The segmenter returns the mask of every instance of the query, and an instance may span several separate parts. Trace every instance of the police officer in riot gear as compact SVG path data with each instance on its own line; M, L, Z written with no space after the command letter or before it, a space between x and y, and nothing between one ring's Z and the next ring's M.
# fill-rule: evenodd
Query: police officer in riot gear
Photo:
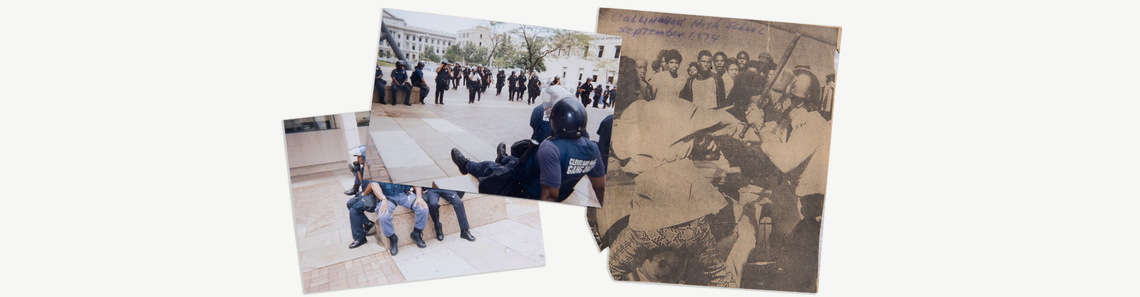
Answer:
M575 186L584 176L588 176L599 202L604 200L605 172L599 148L586 137L587 114L584 105L575 100L561 100L553 105L549 118L553 135L540 145L535 156L540 174L539 183L540 199L546 201L562 201L568 198ZM533 194L535 189L534 185L530 185Z
M428 94L430 89L426 83L426 81L424 78L422 70L425 66L424 62L420 61L417 64L413 73L411 77L411 83L420 89L419 103L424 104L424 100Z
M405 96L404 105L410 106L410 92L413 84L409 80L405 69L406 65L406 61L400 60L396 62L396 68L392 70L390 76L392 80L391 93L392 91L392 104L397 105L396 96L398 90L405 90Z
M443 101L444 92L449 89L448 83L452 80L451 73L451 68L447 65L449 64L448 60L444 59L442 60L441 65L437 71L436 82L435 100L434 104L444 104Z
M573 192L573 188L584 176L588 176L599 202L604 201L605 169L598 146L589 139L586 131L587 115L584 107L578 100L564 100L573 97L568 91L551 95L560 98L551 108L549 117L550 136L533 150L524 148L527 152L517 152L516 147L520 147L518 141L511 149L511 154L507 155L505 144L500 143L497 150L498 156L495 161L474 162L469 160L456 148L452 149L452 159L462 174L470 174L480 179L480 192L483 193L561 202L567 199ZM484 192L484 186L489 182L512 185L502 192ZM516 170L525 173L521 177L512 179ZM498 178L505 176L512 181L506 181ZM519 191L515 191L513 185L518 185ZM535 143L529 139L524 142Z

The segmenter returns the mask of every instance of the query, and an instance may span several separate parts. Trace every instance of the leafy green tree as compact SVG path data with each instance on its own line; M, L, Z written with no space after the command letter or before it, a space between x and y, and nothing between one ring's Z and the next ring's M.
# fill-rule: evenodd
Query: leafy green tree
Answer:
M487 48L476 46L472 44L468 44L461 48L461 53L463 56L463 61L468 64L481 64L486 63L484 59L488 56L488 52Z
M441 57L437 54L435 52L435 48L429 45L424 47L423 54L422 56L426 59L435 62L439 62L441 61Z
M460 62L463 58L462 51L456 43L452 45L447 47L445 50L443 57L444 58L452 62Z
M590 43L595 38L591 35L575 31L523 25L511 32L522 37L522 42L517 64L522 64L527 71L545 71L543 60L547 57L557 58L564 57L579 57L588 59Z

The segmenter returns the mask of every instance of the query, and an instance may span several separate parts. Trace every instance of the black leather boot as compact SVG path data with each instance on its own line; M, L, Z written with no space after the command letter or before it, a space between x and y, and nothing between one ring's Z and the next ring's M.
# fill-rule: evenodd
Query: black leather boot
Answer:
M441 223L437 223L436 222L435 227L437 238L440 241L444 240L444 234L442 230L442 225Z
M506 148L506 144L501 142L496 148L496 157L495 162L501 164L502 159L507 155Z
M474 241L477 239L468 231L470 230L462 230L460 236L462 236L460 237L469 241Z
M425 248L427 244L423 241L422 236L422 229L414 229L410 236L419 248Z
M393 256L397 255L398 251L398 238L394 233L393 235L388 237L390 243L390 247L389 250L391 255Z
M451 150L451 156L453 161L459 169L460 173L464 175L468 174L468 173L465 167L470 161L466 158L463 155L456 147Z

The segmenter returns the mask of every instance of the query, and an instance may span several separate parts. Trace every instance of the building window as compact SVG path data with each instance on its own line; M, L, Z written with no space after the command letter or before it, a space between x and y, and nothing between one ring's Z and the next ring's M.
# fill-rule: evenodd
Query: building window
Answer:
M598 58L602 58L603 57L604 49L604 45L600 45L599 48Z
M614 58L619 58L621 47L620 45L616 45L615 47L615 51Z
M338 129L340 128L336 120L337 115L330 115L324 116L284 120L285 134L304 132L311 132L316 131Z

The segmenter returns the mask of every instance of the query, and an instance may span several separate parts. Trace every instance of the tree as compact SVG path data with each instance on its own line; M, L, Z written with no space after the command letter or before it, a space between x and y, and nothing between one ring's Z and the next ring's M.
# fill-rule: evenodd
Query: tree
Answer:
M441 57L437 54L435 52L435 48L429 45L430 46L425 46L423 52L424 52L422 56L426 59L427 59L434 62L439 62L441 61Z
M523 25L511 32L523 37L522 48L520 52L521 63L527 71L546 71L543 61L545 57L572 57L576 56L588 59L589 46L595 37L581 32L559 29Z
M468 44L462 47L460 52L462 55L463 61L468 64L481 64L485 63L485 59L487 55L488 50L486 48L473 45L474 44Z
M500 30L505 23L492 21L487 21L488 26L486 27L490 32L490 43L489 45L490 51L485 55L483 60L491 62L496 57L500 57L496 53L501 49L501 45L510 45L510 35L506 32L500 32Z
M452 62L458 62L462 61L463 57L460 47L456 44L452 44L452 45L446 48L443 57L444 58Z

